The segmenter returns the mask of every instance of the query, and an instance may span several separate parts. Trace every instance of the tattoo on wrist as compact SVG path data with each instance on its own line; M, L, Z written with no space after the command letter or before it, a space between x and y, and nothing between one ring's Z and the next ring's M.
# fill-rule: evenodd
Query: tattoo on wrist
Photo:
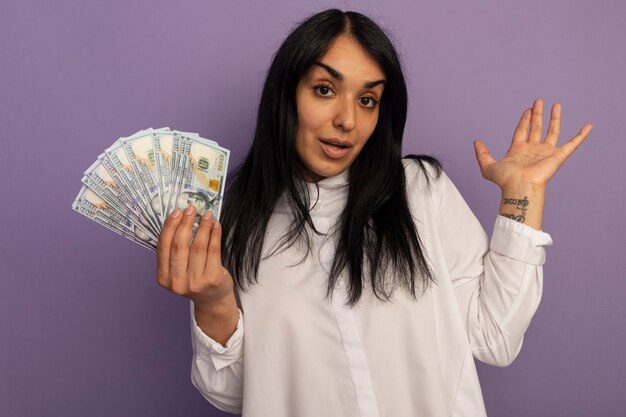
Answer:
M513 214L507 214L501 213L501 215L505 217L516 221L524 224L527 210L529 203L527 196L522 199L504 198L503 205L510 205L514 206L521 213L517 215Z

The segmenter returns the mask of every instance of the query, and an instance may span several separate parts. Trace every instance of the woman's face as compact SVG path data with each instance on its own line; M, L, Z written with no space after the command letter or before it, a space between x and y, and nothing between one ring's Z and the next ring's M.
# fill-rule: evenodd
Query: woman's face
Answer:
M299 83L296 92L298 119L298 126L295 148L301 162L310 172L309 181L315 181L340 174L348 168L358 155L374 130L378 120L380 99L383 93L385 76L379 65L363 48L355 39L341 35L333 42L325 55L309 71Z

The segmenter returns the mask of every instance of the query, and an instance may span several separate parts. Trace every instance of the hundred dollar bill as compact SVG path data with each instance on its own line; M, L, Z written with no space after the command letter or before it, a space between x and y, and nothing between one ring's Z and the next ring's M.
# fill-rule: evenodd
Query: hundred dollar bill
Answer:
M176 199L182 186L183 176L183 171L188 157L190 142L183 132L174 131L172 151L171 186L168 204L168 209L170 212L176 208L177 208Z
M137 239L150 245L156 247L157 242L145 228L143 225L134 223L130 216L120 213L91 189L83 185L76 198L75 202L96 212L99 218L112 222L116 225L134 234Z
M97 157L97 161L85 172L86 175L91 172L104 175L105 171L109 178L114 183L116 187L108 190L110 194L114 194L115 201L119 201L121 206L129 209L140 219L140 223L153 232L155 236L158 236L160 229L152 224L149 217L140 201L134 195L132 188L125 182L120 180L122 177L111 160L106 153L102 153Z
M212 140L204 138L201 138L199 134L195 132L191 132L179 131L175 130L174 132L186 137L191 138L201 139L207 143L208 144L213 145L217 147L219 147L218 143Z
M184 137L191 138L199 138L199 134L191 132L172 131L167 128L154 129L152 138L153 142L154 154L155 163L157 167L157 172L160 194L162 198L162 206L164 209L164 219L174 208L175 199L170 197L172 194L172 188L175 184L179 187L181 179L179 175L180 169L179 163L182 163L183 156L184 152L174 152L175 146L174 141L176 135L176 149L182 149L180 142ZM206 141L217 146L216 142L208 140Z
M130 233L124 230L114 227L110 227L107 223L102 221L97 215L98 214L83 206L75 203L72 207L74 210L101 225L108 228L116 233L121 235L134 242L148 249L155 251L155 249L148 245L144 242L140 241L136 241Z
M158 129L153 132L152 139L156 169L158 179L159 193L161 197L161 201L163 220L170 212L168 205L172 181L172 153L174 133L168 129Z
M175 208L185 209L189 205L194 205L199 213L193 228L195 233L200 217L207 211L211 211L216 219L220 216L229 155L229 151L219 146L216 142L202 138L197 133L173 131L168 128L142 130L130 136L120 138L110 147L87 169L81 181L83 186L72 205L73 209L121 235L147 248L155 251L164 219Z
M160 232L161 226L155 213L152 209L151 203L149 197L144 191L138 178L134 171L131 163L127 157L120 140L118 140L112 146L105 150L105 153L114 167L114 171L110 173L118 184L124 184L126 189L130 194L131 198L142 207L142 211L154 229Z
M220 147L213 142L199 137L190 137L182 136L184 144L178 148L186 153L181 158L182 169L179 166L180 183L176 190L174 207L183 209L190 205L194 205L197 210L196 224L205 212L210 211L217 220L220 216L225 182L230 152L226 149Z
M78 195L72 205L73 209L109 229L140 245L152 250L156 250L156 242L139 227L122 216L90 189L83 185Z
M114 179L109 170L101 161L109 162L104 155L100 155L96 161L86 170L82 180L83 184L91 189L122 215L129 218L137 225L141 225L146 232L153 238L158 239L159 234L159 230L152 226L143 212L141 207L124 191L122 186Z
M159 179L155 162L155 153L153 145L153 130L149 129L130 137L121 138L120 142L132 167L138 183L141 188L141 195L147 198L147 202L159 224L159 228L162 228L164 217L164 209L162 203L162 199L158 183Z

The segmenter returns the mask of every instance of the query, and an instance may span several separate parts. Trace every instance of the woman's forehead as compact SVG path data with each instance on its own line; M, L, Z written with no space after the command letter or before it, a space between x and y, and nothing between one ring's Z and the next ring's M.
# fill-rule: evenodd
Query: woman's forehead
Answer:
M360 81L366 82L380 80L385 78L385 74L379 64L355 39L345 36L340 36L332 43L327 51L311 69L311 73L315 74L322 73L327 73L341 81L346 80L351 78Z

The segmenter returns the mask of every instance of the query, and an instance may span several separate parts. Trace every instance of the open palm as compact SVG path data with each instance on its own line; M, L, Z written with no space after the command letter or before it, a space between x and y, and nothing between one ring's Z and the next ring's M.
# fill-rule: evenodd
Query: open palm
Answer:
M512 143L503 159L498 161L493 158L485 144L478 140L474 142L476 155L483 177L497 184L502 188L520 183L539 186L545 186L552 177L570 155L579 147L589 134L593 126L589 123L581 129L578 134L561 146L557 146L558 138L560 132L561 108L559 102L553 105L547 134L542 142L543 99L536 99L532 109L527 109L523 114L514 132Z

